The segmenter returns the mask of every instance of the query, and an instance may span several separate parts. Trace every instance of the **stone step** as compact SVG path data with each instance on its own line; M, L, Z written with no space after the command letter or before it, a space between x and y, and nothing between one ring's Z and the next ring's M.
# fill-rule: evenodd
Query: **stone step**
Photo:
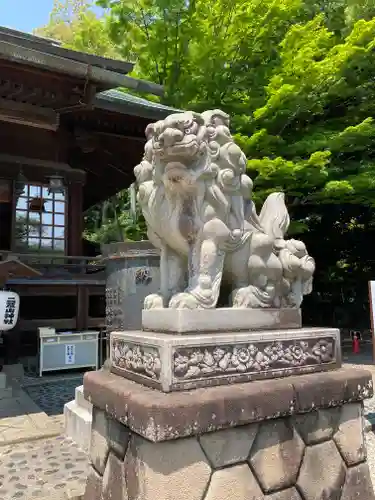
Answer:
M7 387L3 389L0 389L0 400L7 399L11 399L13 396L13 392L12 387Z
M7 385L7 378L5 373L1 372L0 373L0 390L3 389L5 389Z
M13 394L12 387L7 384L7 378L6 373L2 372L0 372L0 399L12 398Z
M91 435L92 413L86 409L78 405L76 401L74 400L64 404L65 436L71 439L83 450L87 452L89 451Z
M2 373L7 376L8 384L9 385L19 384L18 385L22 384L24 377L24 372L23 365L21 364L14 364L12 365L4 365L3 368Z
M83 385L76 387L75 392L75 400L78 406L83 408L90 412L91 414L92 410L92 404L84 398Z

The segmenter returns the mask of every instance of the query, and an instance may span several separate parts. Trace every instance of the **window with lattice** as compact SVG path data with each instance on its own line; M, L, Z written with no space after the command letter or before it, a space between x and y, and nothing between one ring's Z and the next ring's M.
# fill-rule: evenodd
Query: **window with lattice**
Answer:
M32 253L37 252L60 254L64 254L66 247L66 220L67 212L66 193L49 193L48 186L35 183L26 183L28 184L17 185L15 194L16 202L14 232L15 251Z

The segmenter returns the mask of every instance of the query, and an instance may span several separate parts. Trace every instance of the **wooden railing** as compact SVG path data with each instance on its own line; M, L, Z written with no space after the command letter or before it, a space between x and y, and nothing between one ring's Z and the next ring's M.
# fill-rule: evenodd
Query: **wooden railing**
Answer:
M58 274L90 274L99 272L104 270L103 260L101 256L92 257L86 256L69 256L52 253L22 253L0 250L0 260L2 261L10 259L15 259L41 272L45 275Z

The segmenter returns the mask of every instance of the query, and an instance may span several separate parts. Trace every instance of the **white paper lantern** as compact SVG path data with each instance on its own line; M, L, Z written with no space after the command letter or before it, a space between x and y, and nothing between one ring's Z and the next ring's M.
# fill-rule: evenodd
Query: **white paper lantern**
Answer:
M8 291L0 291L0 331L7 331L12 329L16 324L18 319L19 311L20 298L18 294L14 292Z

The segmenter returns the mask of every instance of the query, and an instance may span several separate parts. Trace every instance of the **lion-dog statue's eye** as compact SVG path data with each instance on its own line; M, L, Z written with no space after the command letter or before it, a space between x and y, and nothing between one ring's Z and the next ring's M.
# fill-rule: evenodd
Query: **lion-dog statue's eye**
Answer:
M184 133L188 135L194 133L195 129L194 125L194 121L192 120L188 120L190 121L185 121L184 126Z

